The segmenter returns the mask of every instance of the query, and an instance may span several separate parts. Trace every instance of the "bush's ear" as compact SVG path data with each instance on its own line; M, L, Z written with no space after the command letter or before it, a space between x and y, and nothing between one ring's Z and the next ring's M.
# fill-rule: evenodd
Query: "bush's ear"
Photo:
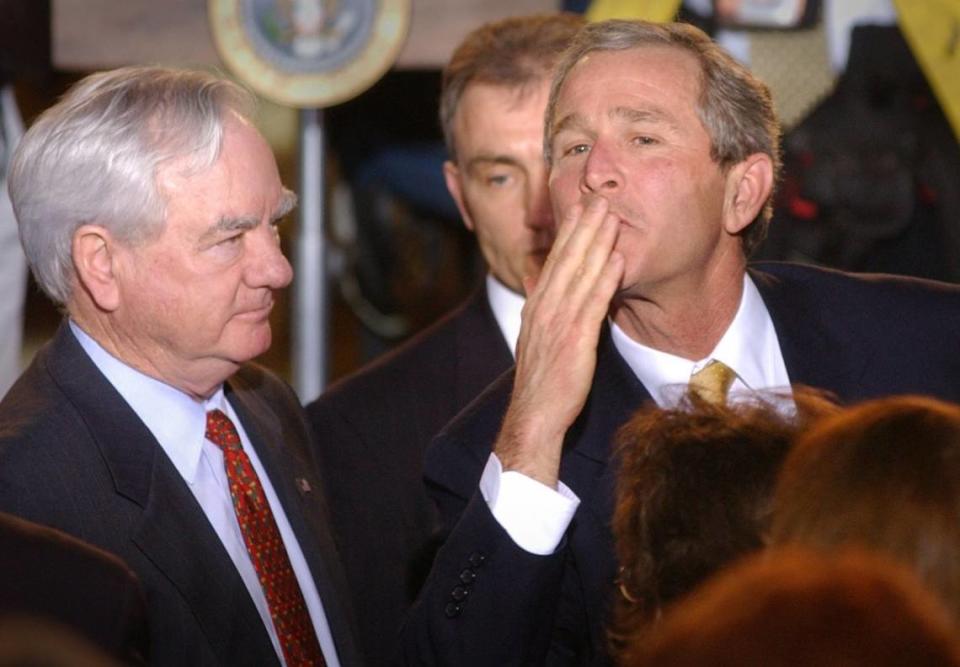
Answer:
M72 238L72 256L79 285L89 296L98 309L112 313L119 305L120 293L116 280L116 242L107 229L101 226L88 224L77 229Z
M475 231L475 227L468 208L463 197L463 190L462 181L463 175L459 167L453 162L448 160L443 163L443 172L447 188L455 202L465 225L471 232Z
M724 229L731 234L738 234L754 220L766 202L773 188L773 165L770 156L763 153L754 153L730 169L727 178L727 188L724 212Z

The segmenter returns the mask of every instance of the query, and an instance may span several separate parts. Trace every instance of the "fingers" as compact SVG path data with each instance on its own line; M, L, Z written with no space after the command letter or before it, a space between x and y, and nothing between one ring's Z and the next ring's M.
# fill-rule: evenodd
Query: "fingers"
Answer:
M585 248L589 245L608 210L608 201L599 197L593 197L586 204L580 203L573 206L563 217L551 250L544 265L538 280L538 285L552 284L554 272L560 271L562 277L568 277L571 270L576 271L582 259Z
M590 321L602 320L607 315L612 300L623 279L625 267L625 259L619 251L613 251L609 256L596 280L592 286L592 292L584 300L584 318Z
M564 434L582 409L590 389L596 364L596 352L601 326L624 271L623 256L614 250L620 226L618 217L610 213L605 199L595 198L584 206L574 206L562 223L554 246L534 289L531 281L524 281L529 295L523 310L521 330L516 352L517 361L511 402L495 450L506 469L517 470L548 485L554 485L557 478Z
M597 290L597 282L606 270L619 233L619 219L608 211L607 200L596 198L582 210L582 214L577 220L571 217L561 247L553 249L549 274L541 276L535 297L535 303L553 304L548 307L562 307L574 317L579 315L588 301L592 302L599 298L605 298L600 307L605 310L613 293L607 295L608 285L604 283L606 289Z

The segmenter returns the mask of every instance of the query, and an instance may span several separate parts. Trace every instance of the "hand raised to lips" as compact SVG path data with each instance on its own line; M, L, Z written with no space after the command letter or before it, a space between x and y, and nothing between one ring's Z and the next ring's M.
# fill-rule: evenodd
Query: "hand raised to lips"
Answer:
M600 328L623 273L623 257L614 249L619 229L618 217L609 213L606 199L593 197L586 204L573 207L561 223L553 248L535 285L529 279L525 283L528 298L523 310L523 318L517 350L517 362L513 395L494 449L505 470L516 470L555 489L558 480L560 457L564 435L583 407L593 379Z

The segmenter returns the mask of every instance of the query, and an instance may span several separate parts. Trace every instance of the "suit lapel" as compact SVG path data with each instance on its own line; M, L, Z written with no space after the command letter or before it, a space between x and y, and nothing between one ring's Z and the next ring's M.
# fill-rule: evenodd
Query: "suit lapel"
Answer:
M332 537L322 484L308 455L308 443L304 441L305 423L300 431L286 420L281 421L273 410L250 388L244 387L242 381L235 377L228 381L225 391L264 467L310 568L341 662L354 665L359 659L351 625L352 611L345 605L349 598L346 582Z
M609 330L605 325L598 347L597 368L588 401L574 425L568 433L565 446L569 449L562 460L561 477L580 498L582 508L595 514L605 527L612 510L612 480L616 466L611 464L617 431L642 404L653 399L620 356L613 344Z
M749 269L749 274L759 291L772 320L791 383L829 390L842 399L858 397L861 380L870 358L868 351L862 347L851 350L851 332L838 330L834 323L841 320L843 315L823 306L823 289L817 289L815 273L810 272L801 277L785 275L791 267L771 264Z
M490 307L484 280L467 303L457 321L456 334L456 376L455 381L456 405L465 406L477 396L504 371L512 366L514 361Z
M226 664L248 661L255 655L268 661L276 656L259 616L233 564L192 494L151 433L91 361L64 322L52 342L51 372L57 382L85 420L111 474L117 492L140 507L142 511L136 531L130 537L137 547L175 587L196 617L214 653Z

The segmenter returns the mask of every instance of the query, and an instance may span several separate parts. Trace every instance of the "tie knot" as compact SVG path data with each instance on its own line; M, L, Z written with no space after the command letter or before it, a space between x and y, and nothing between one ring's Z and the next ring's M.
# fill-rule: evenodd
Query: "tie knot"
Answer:
M207 413L205 437L223 450L234 448L240 447L240 439L236 429L233 423L227 415L218 408Z
M725 402L731 385L736 376L735 372L727 365L717 360L711 360L706 366L692 375L689 382L690 392L706 402L717 404L721 404Z

